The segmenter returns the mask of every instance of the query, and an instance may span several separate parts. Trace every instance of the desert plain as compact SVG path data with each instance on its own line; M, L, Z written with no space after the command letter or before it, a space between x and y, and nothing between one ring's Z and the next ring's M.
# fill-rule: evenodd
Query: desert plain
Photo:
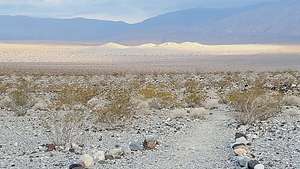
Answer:
M138 46L129 46L112 43L102 45L90 44L30 44L4 43L0 44L0 168L58 169L62 168L77 169L91 168L124 169L208 169L216 168L223 169L261 169L265 168L300 169L300 45L206 45L188 42L184 43L168 43L160 44L146 44Z

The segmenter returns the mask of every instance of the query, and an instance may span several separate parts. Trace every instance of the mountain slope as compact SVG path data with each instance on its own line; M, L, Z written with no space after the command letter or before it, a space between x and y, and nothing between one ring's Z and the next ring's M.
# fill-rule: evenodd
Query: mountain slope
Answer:
M120 22L104 21L88 19L79 18L69 19L59 19L39 18L35 18L23 16L0 16L0 21L1 25L0 32L0 39L5 40L42 40L65 41L97 41L108 38L117 33L119 28L122 27L124 31L128 25L126 23Z
M0 21L1 25L0 32L0 40L28 40L71 41L90 41L104 43L113 41L130 44L153 43L160 43L172 41L176 42L193 41L203 43L225 44L236 43L300 43L300 0L284 0L271 3L265 3L247 7L220 9L209 9L197 8L174 12L169 13L148 19L143 22L135 24L129 24L121 22L94 20L80 18L70 19L46 19L17 16L0 16Z

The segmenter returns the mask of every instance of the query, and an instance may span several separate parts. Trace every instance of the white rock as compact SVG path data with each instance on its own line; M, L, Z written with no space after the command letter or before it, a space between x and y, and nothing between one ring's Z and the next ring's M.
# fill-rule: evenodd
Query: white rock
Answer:
M93 156L95 161L97 162L100 161L104 161L105 159L105 152L103 151L99 151L95 152Z
M94 162L93 157L88 154L85 154L81 156L80 159L82 163L83 163L86 168L89 168L93 166L94 164Z
M264 165L262 164L259 164L255 165L254 169L264 169Z
M249 141L244 137L239 137L241 138L237 138L235 144L245 144L245 145L249 144Z

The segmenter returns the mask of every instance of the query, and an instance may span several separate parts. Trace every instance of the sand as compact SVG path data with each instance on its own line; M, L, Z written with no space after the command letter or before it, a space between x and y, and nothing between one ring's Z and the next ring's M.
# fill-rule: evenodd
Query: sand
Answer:
M119 71L205 71L246 71L251 70L255 71L300 70L300 45L265 45L259 44L237 45L205 45L191 42L179 43L170 42L161 44L145 44L137 46L128 46L115 43L110 43L102 45L58 44L14 44L4 43L0 44L0 71L43 71L66 72L80 72L84 71L88 72Z

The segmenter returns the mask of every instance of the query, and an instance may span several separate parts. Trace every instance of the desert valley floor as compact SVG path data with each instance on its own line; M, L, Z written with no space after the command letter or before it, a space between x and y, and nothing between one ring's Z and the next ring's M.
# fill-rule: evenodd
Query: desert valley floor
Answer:
M127 46L111 43L103 45L27 44L14 44L2 43L0 49L0 168L7 169L35 168L56 169L95 169L99 168L110 169L267 169L300 169L300 48L296 45L232 45L210 46L192 43L167 43L159 45L149 44L138 46Z

